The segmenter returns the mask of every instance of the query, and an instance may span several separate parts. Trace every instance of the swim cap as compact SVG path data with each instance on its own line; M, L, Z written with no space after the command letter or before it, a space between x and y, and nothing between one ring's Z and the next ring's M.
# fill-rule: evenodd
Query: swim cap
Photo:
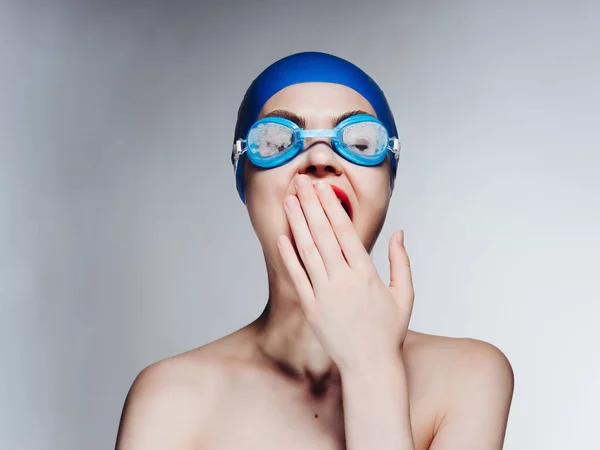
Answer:
M330 54L319 52L302 52L287 56L275 62L264 70L251 84L247 91L239 108L234 138L234 142L241 138L245 139L249 129L257 119L261 109L268 100L276 93L284 88L295 84L307 82L328 82L346 86L358 92L371 104L378 118L388 130L388 134L393 137L398 137L393 115L384 94L375 82L363 71L355 65L339 57ZM236 181L237 189L241 199L245 203L243 176L243 165L246 157L242 154L237 166ZM395 158L390 158L391 164L391 187L393 191L397 165Z

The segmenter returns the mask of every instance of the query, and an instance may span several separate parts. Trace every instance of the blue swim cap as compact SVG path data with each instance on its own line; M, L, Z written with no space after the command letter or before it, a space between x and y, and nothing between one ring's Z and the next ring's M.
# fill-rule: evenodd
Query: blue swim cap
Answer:
M245 139L250 128L257 119L261 109L268 100L277 92L290 85L306 82L327 82L343 85L353 89L362 95L371 104L378 118L388 130L388 134L393 137L398 137L397 131L393 115L384 94L375 82L363 71L355 65L339 57L330 54L319 52L302 52L285 57L275 62L264 70L251 84L246 92L238 111L238 115L234 138L234 142L241 138ZM240 158L236 175L237 189L241 199L245 203L243 176L243 166L245 159L245 153ZM395 158L390 158L391 164L391 187L393 191L397 165Z

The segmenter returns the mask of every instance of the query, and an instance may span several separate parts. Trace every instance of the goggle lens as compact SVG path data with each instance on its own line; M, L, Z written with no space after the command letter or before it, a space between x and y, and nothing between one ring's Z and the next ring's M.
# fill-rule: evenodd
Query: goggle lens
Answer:
M341 130L342 140L345 147L351 152L360 156L371 156L379 154L386 151L388 143L388 135L384 126L376 122L360 122L346 126Z
M252 128L249 133L248 138L249 149L254 153L258 153L262 157L270 157L285 151L292 145L294 136L293 130L286 126L278 123L270 122L263 122Z

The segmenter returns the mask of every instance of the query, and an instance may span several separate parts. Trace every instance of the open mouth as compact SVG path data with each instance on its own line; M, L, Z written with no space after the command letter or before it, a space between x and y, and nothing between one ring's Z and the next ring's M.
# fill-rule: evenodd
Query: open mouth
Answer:
M352 206L349 199L348 195L346 194L344 190L339 187L332 184L331 183L331 187L338 198L339 199L342 206L352 221L353 217L352 212Z

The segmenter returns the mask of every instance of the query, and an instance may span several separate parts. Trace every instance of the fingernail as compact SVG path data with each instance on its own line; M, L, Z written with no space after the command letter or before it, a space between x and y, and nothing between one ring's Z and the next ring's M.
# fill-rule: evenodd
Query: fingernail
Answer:
M291 196L288 196L285 200L284 202L284 206L289 209L290 209L294 206L295 202L295 197Z
M396 239L399 244L402 245L404 244L404 231L402 230L396 235Z
M319 191L324 192L325 192L326 188L326 184L323 180L319 180L316 184L316 187Z
M304 186L309 182L308 177L304 176L298 176L295 181L298 186Z

